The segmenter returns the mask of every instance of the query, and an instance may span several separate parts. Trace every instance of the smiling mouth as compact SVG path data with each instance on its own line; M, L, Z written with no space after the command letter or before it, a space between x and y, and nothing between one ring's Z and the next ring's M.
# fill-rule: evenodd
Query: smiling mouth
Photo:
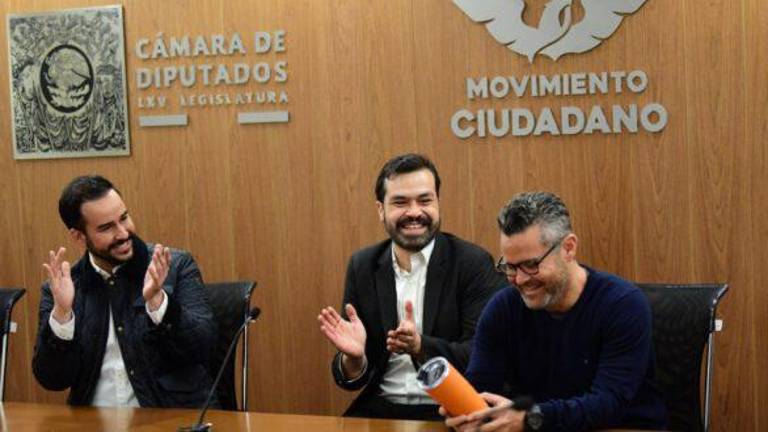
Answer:
M542 287L541 285L538 285L534 286L529 286L519 287L520 292L524 295L529 297L534 295L541 291Z
M117 253L125 253L129 251L131 243L129 239L117 244L111 248L111 249Z
M409 230L426 229L427 225L421 222L410 222L408 223L400 224L399 228L402 230Z
M412 230L426 229L430 226L431 220L425 217L410 217L412 218L407 218L398 222L397 227L398 229L407 231Z

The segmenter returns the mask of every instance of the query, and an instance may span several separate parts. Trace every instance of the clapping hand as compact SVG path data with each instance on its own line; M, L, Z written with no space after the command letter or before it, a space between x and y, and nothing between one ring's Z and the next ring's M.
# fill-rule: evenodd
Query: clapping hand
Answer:
M164 294L162 288L164 282L168 274L171 259L170 252L170 248L157 244L154 248L150 264L146 272L144 280L144 284L142 293L146 303L149 305L151 311L158 310L164 299Z
M318 316L321 331L332 344L343 354L342 361L345 371L352 376L356 376L360 374L365 364L365 353L366 331L364 326L359 318L355 309L351 304L346 304L345 310L349 320L343 318L331 307L324 308Z
M417 329L414 317L413 305L411 301L406 301L405 306L405 317L400 323L397 329L388 332L386 344L389 351L394 353L401 354L419 355L421 352L421 337Z
M65 247L60 247L56 253L49 251L49 263L42 263L50 278L50 283L49 285L54 302L54 307L51 313L56 321L60 323L65 323L70 319L75 291L70 272L70 263L63 260L63 256L66 251Z

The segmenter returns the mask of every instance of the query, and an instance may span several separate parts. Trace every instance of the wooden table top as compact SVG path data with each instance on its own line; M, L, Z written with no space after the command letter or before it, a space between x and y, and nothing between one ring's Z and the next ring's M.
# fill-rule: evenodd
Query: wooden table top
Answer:
M181 426L188 426L194 424L199 416L199 410L178 409L70 407L66 405L53 405L12 402L0 403L0 431L22 432L33 431L107 431L111 432L124 431L175 431ZM272 414L249 412L235 412L212 410L206 414L206 421L213 423L213 431L326 432L351 432L355 431L376 432L418 432L437 431L444 432L448 430L442 423L413 421L368 419L302 415Z

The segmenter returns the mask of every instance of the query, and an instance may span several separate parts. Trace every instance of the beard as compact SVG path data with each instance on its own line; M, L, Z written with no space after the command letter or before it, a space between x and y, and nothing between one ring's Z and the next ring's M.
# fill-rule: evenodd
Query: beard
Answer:
M98 249L86 235L86 245L87 249L91 254L100 259L103 260L113 266L121 265L130 260L133 256L133 250L127 258L123 258L113 255L113 250L121 246L126 242L133 242L136 234L130 233L128 238L124 240L119 240L112 243L105 249Z
M532 310L543 310L559 304L564 299L569 282L569 277L564 263L561 263L556 273L551 280L543 282L532 279L529 282L518 288L521 292L521 297L526 306ZM536 288L543 291L541 299L531 300L522 293L526 288Z
M405 216L401 218L394 224L385 221L385 228L391 239L400 247L410 252L418 252L431 241L439 230L440 224L440 219L434 220L428 215L422 214L415 217L409 217ZM404 233L403 230L406 226L412 224L416 224L426 228L423 234L416 235L409 235Z

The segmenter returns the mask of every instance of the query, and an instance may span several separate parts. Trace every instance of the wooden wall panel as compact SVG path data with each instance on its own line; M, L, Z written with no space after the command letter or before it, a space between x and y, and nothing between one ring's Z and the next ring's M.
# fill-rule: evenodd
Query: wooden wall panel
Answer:
M747 194L738 205L750 213L749 225L735 224L734 229L749 233L749 238L744 238L739 248L750 247L751 251L734 253L748 264L748 271L742 276L746 281L746 285L740 289L742 301L732 312L747 315L747 323L739 327L740 332L733 336L742 342L739 350L741 367L752 373L752 381L744 383L744 394L740 400L744 410L759 413L768 399L766 388L768 381L768 362L765 355L768 351L768 340L762 332L763 326L768 320L768 291L764 289L768 281L768 276L760 269L768 259L768 252L764 245L768 235L768 204L768 152L765 145L768 134L768 124L765 111L768 106L768 87L763 83L768 75L768 13L761 2L752 0L745 3L743 16L745 32L743 51L745 70L743 83L744 101L745 135L744 140L748 158L744 163L744 167L750 167L745 180L747 184L742 186ZM754 430L762 430L768 427L768 417L758 414L754 419ZM734 372L730 371L719 384L733 388L727 380ZM736 412L738 408L729 404Z
M394 154L409 151L427 152L436 162L444 179L441 198L443 228L478 243L498 255L497 211L515 192L542 188L560 193L571 207L583 262L644 282L728 281L732 287L720 310L727 326L717 339L713 430L762 430L768 418L759 408L768 397L767 344L758 331L768 318L767 278L758 270L768 257L763 244L768 238L768 168L765 144L768 91L765 86L768 16L759 0L723 1L649 0L638 13L628 16L615 34L588 54L566 56L555 62L540 56L532 63L493 40L483 26L471 22L456 6L446 1L261 0L133 0L124 4L132 150L130 158L17 161L12 160L7 54L0 55L0 152L0 260L7 265L0 274L0 285L24 286L30 290L14 314L21 330L14 336L7 399L63 403L66 394L43 391L32 377L29 366L35 339L42 262L49 249L67 244L71 260L79 257L56 213L56 200L63 185L76 174L104 173L120 187L143 237L193 251L207 280L253 279L259 282L254 301L264 312L251 331L250 408L258 411L340 414L354 395L335 388L327 366L333 351L317 330L316 314L325 305L340 306L346 261L353 251L386 237L374 206L373 184L380 166ZM240 126L235 121L236 107L190 109L190 126L183 128L139 129L137 98L152 92L138 90L132 73L136 67L153 67L186 61L139 60L132 51L139 37L238 32L248 39L253 31L287 30L287 52L258 56L258 61L287 60L289 81L268 86L289 92L290 124ZM526 107L537 113L542 107L660 103L670 112L664 133L456 139L450 131L450 117L459 109ZM625 93L591 97L553 97L468 101L465 78L633 70L647 71L650 85L641 95ZM0 3L0 12L38 11L115 3L107 0L13 0ZM525 17L534 23L541 12L541 1ZM1 20L0 47L6 47L6 20Z
M0 287L24 287L24 275L28 272L24 267L21 232L18 228L21 217L20 197L22 192L14 170L14 163L10 155L11 148L5 148L0 151L0 191L0 261L5 264L0 272ZM18 332L13 334L9 338L10 357L8 363L8 369L14 371L13 376L6 381L6 394L16 394L28 399L32 391L32 377L26 364L30 356L30 347L28 341L30 329L30 317L25 313L29 304L34 302L29 299L31 292L27 293L18 304L11 318L18 323ZM10 118L10 105L0 102L0 118L6 119ZM8 100L9 89L8 85L0 85L0 100ZM0 70L8 70L7 56L0 56ZM4 21L0 25L0 32L5 33L7 28ZM0 125L8 124L0 122Z
M748 334L752 315L748 307L749 297L740 294L749 281L753 268L740 254L743 243L751 234L736 227L751 225L749 209L742 205L749 197L746 181L751 167L746 164L750 147L736 144L744 142L743 81L745 52L740 48L744 35L742 4L713 4L705 8L699 3L687 1L685 5L684 26L686 30L685 45L687 54L686 72L688 112L687 121L688 158L692 161L690 173L697 173L699 181L691 182L689 190L691 201L699 204L692 207L691 255L693 266L693 278L700 280L729 281L733 287L721 309L724 316L740 310L739 319L727 320L727 327L718 340L717 365L732 364L734 359L747 359L752 353L742 335ZM734 413L754 398L749 377L755 373L748 362L738 360L741 365L738 372L732 368L720 368L715 378L716 389L712 428L723 427L748 430L754 420Z
M637 137L630 154L632 183L631 196L634 234L635 261L632 266L635 279L639 281L663 281L684 283L691 280L693 262L690 256L691 220L693 208L687 192L693 179L690 175L690 160L687 149L690 144L686 137L686 130L688 106L686 102L686 64L682 61L686 56L683 37L669 38L667 33L656 30L674 28L683 22L685 12L682 1L669 2L651 2L643 7L642 12L653 17L636 26L629 26L627 31L633 34L635 46L642 46L646 48L635 54L635 62L642 65L652 78L650 88L646 91L647 101L657 101L664 104L669 112L669 124L663 133L648 137ZM672 237L671 232L678 234Z

